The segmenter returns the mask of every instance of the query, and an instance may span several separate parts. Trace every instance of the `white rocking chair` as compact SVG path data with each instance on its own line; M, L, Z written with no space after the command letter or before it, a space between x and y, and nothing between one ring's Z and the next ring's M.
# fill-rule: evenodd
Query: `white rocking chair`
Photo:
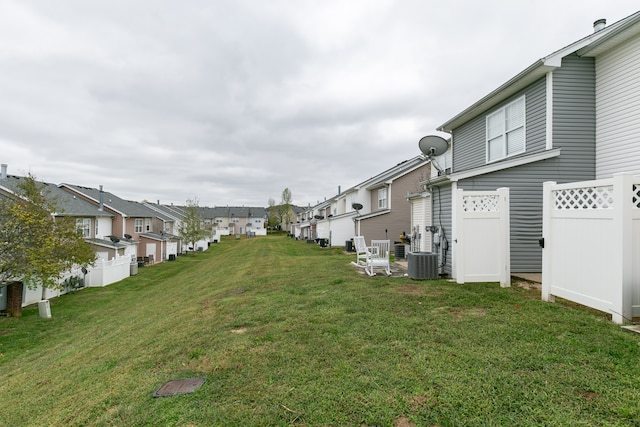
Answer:
M370 253L369 248L367 248L364 236L354 236L354 245L356 252L356 260L355 264L359 266L365 266L367 257Z
M383 268L387 276L391 275L390 266L390 240L371 240L371 247L368 248L365 260L365 271L369 276L373 276L376 274L374 270L376 268Z

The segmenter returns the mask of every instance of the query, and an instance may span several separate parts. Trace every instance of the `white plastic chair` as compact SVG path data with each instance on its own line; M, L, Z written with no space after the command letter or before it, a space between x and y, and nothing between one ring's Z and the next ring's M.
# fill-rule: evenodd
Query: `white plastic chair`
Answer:
M356 265L365 265L367 257L369 253L369 249L367 248L364 236L354 236L354 245L356 252Z
M376 274L374 270L376 268L383 268L387 276L391 275L390 266L390 240L372 240L371 245L368 249L365 261L366 266L365 269L366 273L370 276L374 276Z

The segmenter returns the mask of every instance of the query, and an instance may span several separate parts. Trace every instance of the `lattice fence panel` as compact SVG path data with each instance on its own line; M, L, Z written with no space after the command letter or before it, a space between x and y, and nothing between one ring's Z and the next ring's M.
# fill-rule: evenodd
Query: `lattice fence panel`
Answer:
M633 207L636 208L640 209L640 184L633 184L632 197Z
M464 196L462 205L463 211L468 212L494 212L498 211L499 203L499 195L491 195L473 196Z
M554 203L555 209L562 210L612 209L614 205L613 192L613 186L601 186L599 187L588 187L560 190L553 191Z

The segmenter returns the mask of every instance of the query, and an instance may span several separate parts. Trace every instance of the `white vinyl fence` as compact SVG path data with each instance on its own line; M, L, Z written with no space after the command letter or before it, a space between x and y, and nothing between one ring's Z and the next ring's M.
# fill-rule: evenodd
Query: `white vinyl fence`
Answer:
M67 292L64 288L65 281L72 277L76 277L84 280L84 287L102 287L116 282L130 276L131 270L131 256L121 256L108 260L104 260L98 259L93 266L88 267L86 276L79 267L75 268L63 275L59 282L63 289L45 289L45 299L57 297ZM24 288L23 306L34 304L42 299L42 286L30 290L26 285Z
M543 198L543 236L544 240L542 284L542 300L553 301L555 295L611 314L614 322L621 324L640 315L640 177L627 174L615 174L613 178L600 180L566 184L544 183Z
M122 256L108 260L100 260L96 261L95 265L89 268L85 278L85 287L102 287L116 282L130 276L131 256Z

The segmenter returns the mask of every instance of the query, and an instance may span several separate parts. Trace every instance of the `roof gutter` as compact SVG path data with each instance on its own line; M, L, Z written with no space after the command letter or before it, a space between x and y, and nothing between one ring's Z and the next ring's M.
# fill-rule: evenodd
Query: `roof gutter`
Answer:
M609 40L640 21L640 11L620 21L587 36L565 47L560 49L537 61L496 89L436 129L440 131L450 133L456 128L508 98L548 73L561 66L563 58L573 53L584 55L593 50L598 51L598 47L604 44Z
M507 98L532 83L557 67L546 65L545 59L540 59L508 81L463 111L437 128L438 131L452 133L454 129Z

